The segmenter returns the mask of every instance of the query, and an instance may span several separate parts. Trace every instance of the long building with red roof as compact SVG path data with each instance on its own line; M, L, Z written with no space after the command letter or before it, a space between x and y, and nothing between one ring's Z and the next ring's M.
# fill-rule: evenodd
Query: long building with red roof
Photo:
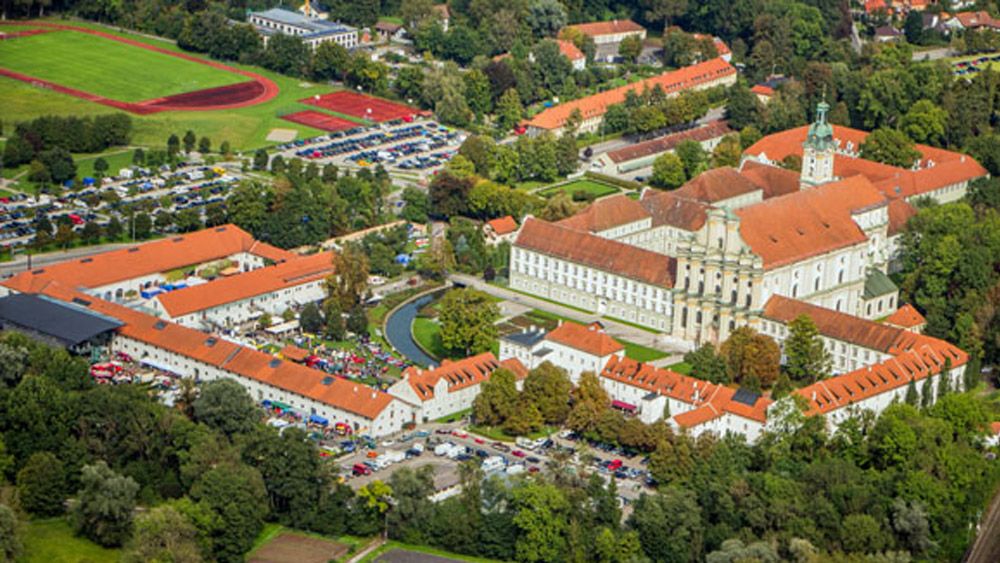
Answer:
M560 135L567 120L578 111L581 119L579 132L595 132L599 130L605 114L610 106L624 102L629 91L637 94L660 87L667 96L674 96L686 90L698 90L721 86L728 86L736 82L736 69L720 57L671 71L665 72L657 76L547 108L534 116L526 122L528 134L533 135L549 132Z

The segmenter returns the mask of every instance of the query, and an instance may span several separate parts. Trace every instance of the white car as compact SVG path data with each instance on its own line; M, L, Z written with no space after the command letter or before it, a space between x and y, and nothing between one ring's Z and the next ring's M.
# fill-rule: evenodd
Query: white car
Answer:
M382 446L387 447L391 446L395 444L395 441L390 439L382 442Z

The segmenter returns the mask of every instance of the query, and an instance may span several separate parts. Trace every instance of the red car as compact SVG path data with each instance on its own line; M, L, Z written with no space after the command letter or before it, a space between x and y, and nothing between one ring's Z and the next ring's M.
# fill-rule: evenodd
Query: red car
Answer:
M607 467L609 471L614 471L620 468L623 464L622 460L618 459L615 459L609 463Z
M526 453L520 450L513 450L510 454L516 457L521 458L522 458L526 457Z
M485 440L482 438L476 437L475 439L474 437L474 442L477 444L485 444Z
M455 429L450 433L454 436L460 438L467 438L469 435L465 432L459 429Z

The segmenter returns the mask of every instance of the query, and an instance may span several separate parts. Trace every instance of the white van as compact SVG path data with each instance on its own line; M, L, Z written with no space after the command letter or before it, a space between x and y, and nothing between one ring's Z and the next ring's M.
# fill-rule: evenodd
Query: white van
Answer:
M506 459L502 456L490 456L482 461L481 468L484 473L490 473L502 470L506 465Z

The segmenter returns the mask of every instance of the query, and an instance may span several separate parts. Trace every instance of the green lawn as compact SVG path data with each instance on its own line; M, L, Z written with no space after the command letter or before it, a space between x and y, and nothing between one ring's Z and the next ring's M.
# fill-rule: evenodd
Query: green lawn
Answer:
M619 191L617 187L587 179L583 179L556 186L540 191L538 194L544 197L549 197L561 192L565 193L570 196L577 192L583 192L596 198L613 194Z
M104 548L85 539L74 536L69 524L62 518L30 521L24 528L23 542L24 546L24 556L18 559L19 563L92 563L117 562L121 556L121 550Z
M230 72L92 35L69 31L59 31L0 42L0 66L15 71L87 92L122 101L138 101L247 81L246 77Z
M514 442L517 437L506 434L500 427L484 426L479 426L473 425L466 428L469 432L494 441ZM535 432L529 433L526 437L531 439L535 439L549 436L557 429L546 426Z
M665 352L623 340L618 341L624 346L626 356L640 362L648 362L663 358L669 355Z
M692 371L692 365L683 361L666 367L669 369L678 373L686 375L690 375Z
M398 550L403 550L434 555L447 559L477 563L495 563L495 560L457 554L421 545L407 544L395 541L390 541L385 544L364 557L359 563L370 563L375 561L382 555L389 551Z
M132 165L133 150L116 150L118 151L98 155L83 157L75 157L75 161L77 165L77 176L81 178L86 177L96 177L93 166L98 157L103 157L109 166L105 174L108 176L113 176L117 174L120 169L125 168Z
M276 128L296 130L299 138L320 135L322 131L280 119L278 115L311 108L297 101L316 94L324 94L338 89L331 86L316 85L251 66L232 64L231 66L254 72L271 79L278 85L280 92L275 98L265 103L243 108L219 111L163 112L143 116L131 115L135 127L131 144L156 148L165 148L167 139L173 132L181 136L190 129L200 136L207 136L215 147L228 140L234 150L245 151L277 143L265 140L271 130ZM0 105L5 123L22 121L45 115L73 115L82 116L104 114L119 111L113 108L29 85L13 79L0 78ZM184 52L170 42L127 33L117 34L173 51ZM111 31L95 24L73 21L72 25ZM200 68L202 65L176 59L182 63ZM223 75L235 76L238 82L242 77L215 70ZM148 53L132 47L130 52Z
M440 325L432 319L421 317L417 317L413 323L412 329L414 338L419 345L430 355L437 359L441 359L447 357L447 353L441 341Z

